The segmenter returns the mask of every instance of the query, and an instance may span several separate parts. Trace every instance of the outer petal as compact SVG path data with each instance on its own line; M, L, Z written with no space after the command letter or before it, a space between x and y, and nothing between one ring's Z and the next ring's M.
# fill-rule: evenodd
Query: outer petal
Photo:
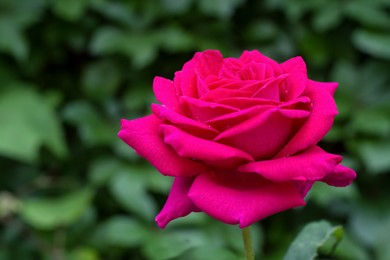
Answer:
M163 138L160 135L159 128L161 121L153 115L148 116L133 120L122 120L121 122L122 126L118 136L131 147L141 156L148 160L152 165L164 175L175 176L191 176L199 174L208 170L208 167L192 160L180 157L171 147L163 142Z
M164 135L164 142L172 146L173 148L180 156L202 161L209 165L221 168L235 168L241 164L254 160L251 156L244 152L235 148L231 147L211 141L205 140L191 135L173 126L167 125L161 125Z
M332 186L340 187L344 187L350 185L356 177L356 172L351 169L342 165L337 165L333 172L330 173L322 179L322 181Z
M319 88L314 82L310 81L303 95L309 97L312 102L312 108L310 116L302 126L301 128L289 142L275 157L278 158L288 156L304 150L311 146L316 145L325 135L331 128L333 124L334 118L337 114L337 108L333 97L323 88Z
M173 82L170 80L160 77L156 77L154 78L153 87L154 93L156 97L157 100L167 107L168 107L176 111L180 111L181 110L179 104L178 97L174 89Z
M256 160L264 159L273 157L286 143L294 132L297 124L301 123L303 119L309 115L309 112L302 110L285 110L278 108L271 108L269 110L255 116L223 132L215 138L215 141L234 147L236 147L248 153Z
M192 202L188 197L188 192L194 180L194 177L176 177L173 182L168 198L163 208L160 213L156 216L155 220L160 228L165 228L168 223L173 220L177 218L183 217L193 212L198 212L199 210Z
M306 205L299 191L293 183L276 183L268 181L257 174L239 173L229 173L208 173L197 176L189 192L189 197L200 210L219 220L228 224L239 224L241 228L248 226L266 217L294 207Z
M214 138L218 133L218 131L214 129L210 126L198 121L193 120L166 107L155 104L152 104L152 110L155 115L159 118L167 121L183 130L196 136L201 138L210 139Z
M201 122L206 121L212 118L231 113L236 111L239 109L225 105L217 103L204 101L184 96L180 98L180 103L183 109L188 113L190 117L196 120Z
M293 156L270 160L249 163L240 167L238 170L242 172L254 172L259 174L269 180L277 182L296 181L315 181L323 179L328 174L334 171L336 165L340 163L343 157L327 153L317 146L313 147L299 154Z

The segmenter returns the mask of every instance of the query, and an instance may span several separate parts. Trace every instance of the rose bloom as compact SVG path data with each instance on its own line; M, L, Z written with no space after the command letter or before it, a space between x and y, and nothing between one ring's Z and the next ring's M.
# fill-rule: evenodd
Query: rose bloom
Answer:
M184 65L181 71L176 72L173 81L160 77L154 79L153 87L156 98L162 104L152 104L153 114L134 120L122 120L122 126L118 135L141 156L145 158L164 175L175 177L165 206L155 219L159 227L164 228L171 220L185 216L192 212L203 212L223 222L230 224L238 224L242 228L273 214L295 207L305 205L304 198L315 181L321 181L333 186L348 186L356 176L354 171L341 165L342 157L323 151L317 144L331 128L334 118L338 113L333 96L338 84L333 82L325 83L308 79L305 64L301 57L296 57L280 64L256 51L244 51L239 58L223 58L219 51L209 50L195 54L193 58Z

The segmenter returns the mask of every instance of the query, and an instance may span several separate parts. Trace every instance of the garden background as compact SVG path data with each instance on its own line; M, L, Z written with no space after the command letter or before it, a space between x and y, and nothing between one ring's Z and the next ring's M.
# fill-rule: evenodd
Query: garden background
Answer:
M153 218L164 204L172 180L161 175L117 138L120 118L132 119L150 113L150 102L155 102L152 91L152 79L157 75L169 78L198 50L219 49L226 56L239 56L244 49L256 49L280 62L299 55L307 62L310 79L339 82L336 99L340 113L332 130L320 144L327 151L345 156L345 164L357 170L358 178L352 186L342 189L316 184L307 197L308 205L270 217L254 225L255 249L259 259L282 259L293 239L307 223L324 219L335 225L344 225L344 239L331 255L322 251L322 258L349 260L390 259L390 4L389 0L267 0L263 1L227 0L150 0L115 1L101 0L0 0L0 259L58 259L85 260L108 259L237 259L243 255L239 227L225 225L203 214L194 214L170 224L165 230L158 230Z

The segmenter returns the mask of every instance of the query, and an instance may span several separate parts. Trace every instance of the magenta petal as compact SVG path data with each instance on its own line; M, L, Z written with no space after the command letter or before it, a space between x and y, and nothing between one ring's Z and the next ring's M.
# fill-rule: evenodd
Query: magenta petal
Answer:
M253 161L252 157L241 150L211 141L210 141L193 136L173 126L167 125L161 125L164 135L164 142L172 146L175 151L182 157L190 158L202 161L209 165L221 168L234 168L243 163Z
M296 57L286 61L280 65L284 73L289 74L285 81L281 85L281 99L286 101L297 98L299 96L303 93L307 85L308 80L307 75L306 65L304 61L301 57Z
M176 94L172 81L161 77L156 77L154 78L153 87L154 93L156 97L157 100L167 107L168 107L176 111L180 111L181 110L179 104L178 97Z
M310 116L291 140L287 144L276 156L278 158L292 155L318 143L332 127L334 118L337 114L337 108L334 99L329 93L329 92L322 88L318 88L311 83L309 83L303 95L309 97L312 103L312 108Z
M155 220L160 228L165 228L168 223L173 220L177 218L183 217L193 212L198 212L199 210L192 202L188 197L188 193L195 178L189 177L176 177L173 182L168 198L163 208L160 213L156 216Z
M333 172L330 173L323 178L322 181L332 186L340 187L344 187L350 185L356 177L356 172L349 168L342 165L337 165Z
M264 159L273 157L286 143L294 132L297 125L298 125L303 121L304 117L308 115L308 111L295 112L291 112L277 108L272 108L261 113L255 115L247 120L240 123L223 132L214 139L216 141L242 150L248 153L256 160Z
M268 181L257 174L222 173L208 173L197 176L190 190L188 195L193 202L200 210L221 221L228 224L238 224L243 228L271 215L295 207L305 205L305 202L301 196L299 191L293 183L276 183Z
M210 139L214 138L218 133L218 131L207 125L201 122L193 120L166 107L155 104L152 104L152 110L155 115L159 118L168 121L172 124L187 132L197 136L201 138Z
M207 76L214 75L218 74L223 62L223 58L220 52L215 50L209 50L202 52L197 52L191 60L184 64L183 68L180 72L176 72L174 80L178 82L174 85L179 89L178 91L181 95L186 96L197 98L199 97L198 88L198 79L204 80Z
M309 84L315 87L316 88L320 88L325 90L332 96L334 96L334 94L338 86L338 83L336 82L321 82L310 80L309 79Z
M218 103L210 102L183 96L184 97L180 97L180 103L182 107L187 113L192 118L196 120L201 122L209 120L216 117L234 112L239 109L225 105L223 105Z
M280 65L277 62L262 54L258 51L256 50L252 50L254 51L244 51L240 57L239 60L243 63L249 63L254 61L260 63L265 63L269 65L273 68L274 74L277 75L281 74L282 72Z
M121 139L134 149L138 154L146 159L159 171L164 175L175 176L191 176L199 174L208 170L208 168L204 165L185 158L181 158L171 147L163 142L163 138L160 134L159 127L162 122L152 114L148 116L133 120L122 120L121 123L122 124L121 129L118 135Z
M336 165L340 163L343 157L327 153L317 146L312 147L299 154L293 156L277 159L254 162L242 166L237 169L241 172L256 173L269 180L277 182L296 181L315 181L323 179L328 174L334 171Z

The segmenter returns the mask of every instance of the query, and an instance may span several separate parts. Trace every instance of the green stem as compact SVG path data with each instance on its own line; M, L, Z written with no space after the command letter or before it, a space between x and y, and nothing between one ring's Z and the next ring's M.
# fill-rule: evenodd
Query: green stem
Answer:
M242 229L242 236L244 244L246 259L247 260L254 260L254 253L252 243L250 230L250 226L247 227Z

